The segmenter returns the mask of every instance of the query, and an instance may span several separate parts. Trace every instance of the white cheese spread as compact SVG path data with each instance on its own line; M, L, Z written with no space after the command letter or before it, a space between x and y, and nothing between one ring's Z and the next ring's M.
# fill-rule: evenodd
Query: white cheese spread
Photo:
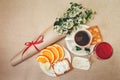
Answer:
M68 71L70 68L69 64L67 60L65 60L55 63L54 68L55 73L58 74L64 74L64 72Z

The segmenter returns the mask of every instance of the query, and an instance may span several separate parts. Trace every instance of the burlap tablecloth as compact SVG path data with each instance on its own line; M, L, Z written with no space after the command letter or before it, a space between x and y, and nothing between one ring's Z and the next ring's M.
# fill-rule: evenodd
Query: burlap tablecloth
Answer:
M120 54L120 26L120 0L0 0L0 80L120 80L120 58L119 60ZM24 45L23 45L26 41L30 41L34 39L35 38L54 22L56 17L62 16L63 12L71 5L69 5L70 1L77 2L82 4L87 7L94 9L97 11L97 15L96 15L94 20L93 20L87 25L93 25L97 24L99 27L103 36L104 41L108 42L112 45L114 49L114 53L112 57L110 59L106 60L98 60L94 63L92 65L91 69L87 71L75 69L68 73L60 77L54 78L46 75L40 70L38 65L35 59L37 55L20 64L13 68L10 64L10 60L20 49L24 47ZM59 43L65 44L64 40Z

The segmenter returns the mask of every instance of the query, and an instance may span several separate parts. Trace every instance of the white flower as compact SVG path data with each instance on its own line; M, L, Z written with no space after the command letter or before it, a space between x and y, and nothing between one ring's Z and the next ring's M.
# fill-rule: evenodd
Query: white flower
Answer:
M74 11L74 10L68 13L69 18L70 17L74 17L79 14L79 11Z
M60 28L59 33L61 33L62 35L63 32L62 28L61 30Z
M68 29L62 31L64 32L62 33L66 33L64 34L68 33Z
M72 28L74 24L72 19L68 19L70 20L67 20L67 27L68 25L67 29L71 29Z
M62 25L63 29L67 29L68 27L68 23L66 22L64 22L63 27Z
M56 25L55 28L57 31L61 28L60 27L59 25Z
M78 19L78 22L82 21L82 18L80 16Z
M87 22L85 18L82 19L83 23L86 23Z
M79 7L75 7L76 14L77 13L81 12L80 11L80 8Z
M68 19L67 21L63 23L62 27L64 28L62 29L71 29L72 28L74 24L72 19Z
M80 24L82 20L82 18L80 17L77 18L77 23Z

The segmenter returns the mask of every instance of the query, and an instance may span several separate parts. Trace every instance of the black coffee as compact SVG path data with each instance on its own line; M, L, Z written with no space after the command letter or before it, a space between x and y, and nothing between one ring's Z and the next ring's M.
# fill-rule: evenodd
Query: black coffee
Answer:
M89 45L90 39L90 38L87 32L83 31L80 31L76 33L75 36L75 41L78 45L83 46L87 45L88 43Z

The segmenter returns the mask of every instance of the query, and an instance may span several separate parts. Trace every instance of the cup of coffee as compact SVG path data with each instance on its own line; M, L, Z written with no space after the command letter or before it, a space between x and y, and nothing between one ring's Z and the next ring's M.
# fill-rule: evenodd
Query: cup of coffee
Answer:
M80 30L75 33L74 36L74 40L77 45L81 47L85 47L89 46L92 40L92 36L90 32L89 31L84 29L85 30Z

